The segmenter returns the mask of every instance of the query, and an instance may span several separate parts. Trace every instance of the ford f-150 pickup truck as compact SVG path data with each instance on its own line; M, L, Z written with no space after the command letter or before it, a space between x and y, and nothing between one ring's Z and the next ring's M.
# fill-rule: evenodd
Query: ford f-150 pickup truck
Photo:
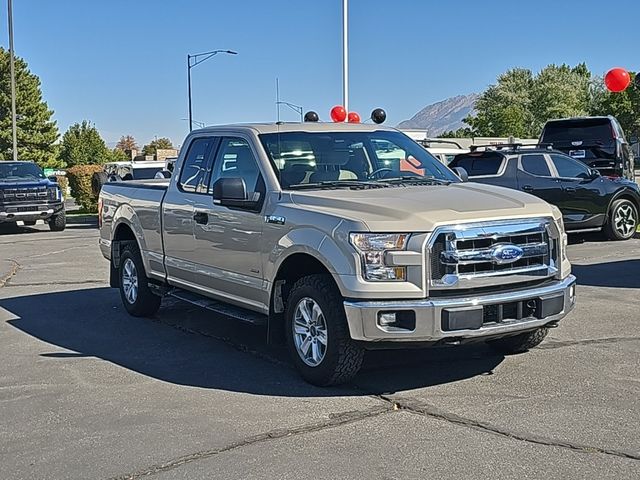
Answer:
M63 194L55 178L46 178L41 168L33 162L23 161L0 161L0 224L15 223L22 220L26 226L36 225L37 220L43 220L48 223L52 231L61 231L65 229L66 219Z
M575 307L575 280L566 253L566 236L558 209L531 195L498 187L464 182L410 138L395 129L374 125L331 123L223 125L192 132L186 139L171 179L106 183L99 197L102 254L111 262L111 286L119 288L125 309L134 316L151 316L157 312L163 295L171 295L241 320L266 323L269 341L286 340L296 367L306 380L319 386L347 382L359 371L365 349L418 345L423 346L485 341L504 352L522 352L540 343L549 330ZM402 155L387 156L389 148Z

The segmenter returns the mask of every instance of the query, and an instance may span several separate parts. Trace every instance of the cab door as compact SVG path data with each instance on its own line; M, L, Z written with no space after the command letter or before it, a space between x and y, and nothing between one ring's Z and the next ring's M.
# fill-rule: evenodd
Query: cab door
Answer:
M518 189L536 196L552 204L558 206L562 211L562 187L559 179L553 175L551 166L548 157L542 153L532 153L521 155L518 162L517 177Z
M182 286L188 288L198 282L198 256L194 254L195 247L194 230L194 221L195 205L199 204L203 197L207 197L207 188L206 181L210 167L211 156L218 142L217 138L210 136L201 136L193 139L190 143L179 172L174 172L162 205L162 231L165 255L165 266L169 282L174 285Z
M197 259L197 273L198 283L209 295L222 298L232 303L259 311L266 311L268 307L264 302L264 283L262 263L262 235L264 220L261 214L261 207L252 210L228 207L215 204L213 200L213 186L219 178L243 178L249 198L259 198L264 200L266 189L256 156L249 141L245 137L221 137L214 159L206 195L198 197L194 205L194 255Z
M583 163L565 155L559 154L550 154L549 156L562 188L563 201L561 209L566 226L570 228L595 228L601 226L604 221L608 203L608 198L601 178L592 176L590 169Z

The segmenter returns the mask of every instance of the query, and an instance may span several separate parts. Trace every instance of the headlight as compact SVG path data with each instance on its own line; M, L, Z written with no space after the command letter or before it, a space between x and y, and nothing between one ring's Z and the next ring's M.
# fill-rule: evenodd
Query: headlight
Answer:
M365 233L350 233L350 241L359 254L362 262L364 279L368 281L406 281L406 267L389 266L385 265L384 260L385 252L392 250L405 250L409 234L387 234Z

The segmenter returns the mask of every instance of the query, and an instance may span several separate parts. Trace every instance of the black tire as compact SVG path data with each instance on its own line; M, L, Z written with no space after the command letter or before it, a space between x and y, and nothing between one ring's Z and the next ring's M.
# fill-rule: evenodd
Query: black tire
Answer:
M51 217L48 221L51 231L55 231L57 232L65 230L66 226L66 213L64 209L62 211L55 215Z
M542 327L537 330L495 340L489 341L487 343L498 352L505 354L512 354L523 353L540 344L544 340L548 333L549 329L545 327Z
M348 382L357 374L361 367L364 355L364 349L353 341L350 336L343 304L343 299L338 289L330 275L317 274L304 277L297 281L292 287L288 296L285 312L285 334L293 363L300 374L307 382L319 386L329 386ZM297 350L294 329L296 311L300 303L306 299L310 299L320 307L326 330L324 356L317 365L311 366L304 361Z
M609 209L606 222L604 226L604 232L608 239L616 241L620 241L627 240L633 237L638 227L639 218L638 213L638 209L632 201L625 199L620 199L613 202Z
M132 244L125 247L120 257L120 263L118 271L119 279L119 288L123 304L128 313L133 316L140 317L150 317L157 313L161 303L161 297L153 293L148 284L149 281L146 275L138 247ZM130 266L129 261L133 264L136 277L136 293L132 297L127 287L128 284L125 275L131 282L131 276L127 270Z
M97 196L100 192L103 185L108 182L108 176L106 172L102 171L100 172L95 172L92 177L91 184L93 193Z

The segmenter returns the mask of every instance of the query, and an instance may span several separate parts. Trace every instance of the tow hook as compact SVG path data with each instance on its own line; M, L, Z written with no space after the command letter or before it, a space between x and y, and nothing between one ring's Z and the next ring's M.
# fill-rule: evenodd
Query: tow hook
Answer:
M552 322L545 325L548 328L557 328L559 326L558 323L559 322Z

